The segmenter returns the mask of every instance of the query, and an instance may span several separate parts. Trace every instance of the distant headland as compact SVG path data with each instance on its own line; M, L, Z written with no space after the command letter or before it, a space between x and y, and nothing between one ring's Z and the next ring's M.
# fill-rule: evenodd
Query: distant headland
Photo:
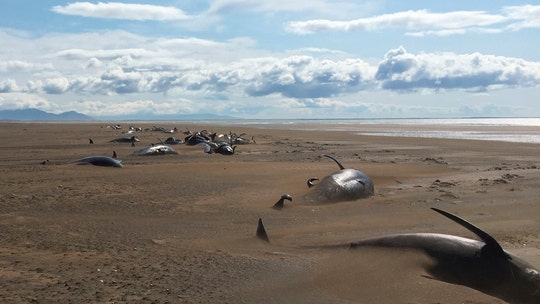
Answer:
M0 120L3 121L90 121L113 120L147 120L151 121L166 120L174 121L177 120L220 120L239 119L235 117L226 115L206 114L163 114L143 113L120 115L89 116L75 111L70 111L57 114L47 112L33 108L29 108L25 109L5 110L0 110Z

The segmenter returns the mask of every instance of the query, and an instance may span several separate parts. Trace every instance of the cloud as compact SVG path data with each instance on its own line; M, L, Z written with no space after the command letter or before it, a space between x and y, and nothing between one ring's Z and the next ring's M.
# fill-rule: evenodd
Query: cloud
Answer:
M400 91L411 91L423 89L442 90L485 90L500 87L534 87L540 85L540 62L529 62L521 59L475 53L462 55L458 55L451 53L421 54L416 55L408 53L401 47L387 53L384 58L379 64L375 79L379 81L382 89Z
M5 94L0 94L0 109L4 110L11 109L17 109L34 108L46 111L51 111L56 108L48 101L44 98L37 95L22 93L7 93Z
M499 15L494 15L479 11L459 11L444 13L433 13L426 10L418 10L416 11L407 11L381 15L377 16L346 21L316 20L289 22L286 27L287 31L297 34L310 34L322 31L375 31L390 28L403 28L407 30L413 30L439 28L452 29L462 28L472 26L487 26L506 21L506 17Z
M60 77L62 78L47 79L45 84L42 88L45 93L50 94L59 94L63 93L68 89L69 85L69 80L64 77Z
M115 59L126 56L129 56L135 58L139 58L147 56L150 56L154 53L141 48L132 48L128 49L116 49L102 50L104 49L96 50L70 49L61 51L56 53L55 55L60 57L64 57L67 59L77 60L80 59L88 59L92 58L101 59L109 59L107 60Z
M308 100L344 96L366 91L386 90L400 92L456 90L473 91L477 92L506 87L536 87L540 85L540 63L515 58L481 54L427 53L413 54L400 47L387 52L382 61L375 66L357 58L347 58L335 60L324 59L306 55L293 55L285 57L257 57L227 62L207 60L188 60L172 57L166 52L153 54L166 56L162 58L121 56L123 51L99 52L81 51L85 56L66 56L72 61L80 57L81 67L100 54L100 69L81 70L72 76L62 71L27 80L28 91L50 94L76 93L86 95L100 95L107 96L133 94L194 95L218 96L226 94L229 98L247 96L252 97L275 96ZM10 82L3 85L4 91L16 87ZM131 50L124 50L128 55Z
M519 30L525 28L540 28L540 5L525 5L523 6L511 6L503 8L503 12L510 18L516 21L508 26L508 29L515 30Z
M540 63L516 58L473 53L409 53L402 47L390 50L377 62L372 59L368 62L355 56L326 49L311 48L272 53L254 49L253 41L242 37L224 41L217 41L194 38L156 38L119 31L107 31L96 33L46 35L38 38L23 36L14 37L0 30L0 35L8 36L14 45L24 45L14 58L13 52L0 52L0 94L7 105L6 97L16 93L25 94L33 98L29 105L36 105L36 98L51 100L48 104L68 110L75 109L96 115L101 111L122 111L122 104L131 109L147 106L156 111L168 109L181 112L212 109L233 113L279 113L278 107L282 104L293 107L303 113L341 108L347 115L347 109L357 112L365 108L356 102L369 94L398 95L404 104L413 104L412 94L404 98L402 93L487 92L507 88L529 88L528 94L540 86ZM99 100L100 107L74 102L87 99ZM105 107L109 102L114 109ZM387 100L383 98L378 101L383 103ZM29 46L39 44L39 48Z
M164 6L148 4L131 4L119 2L100 2L96 3L86 2L77 2L52 7L51 11L59 14L92 18L125 20L146 21L174 22L174 25L195 31L206 29L211 25L215 24L231 15L248 14L256 14L274 17L278 14L287 13L309 13L318 16L347 17L352 15L356 12L364 12L372 9L374 2L357 3L346 0L331 1L327 0L300 0L296 1L282 0L265 1L255 0L212 0L207 3L198 3L194 5L183 3L179 4L193 9L192 13L187 13L183 10L174 6Z
M6 79L8 80L0 81L0 93L6 93L15 92L19 90L19 89L15 80L13 79Z
M0 62L0 72L6 72L19 71L31 68L33 65L30 63L22 61L15 60L11 60L11 61L4 62Z
M256 0L218 0L212 2L205 14L213 14L222 15L248 11L253 12L264 12L268 13L285 12L307 12L305 11L328 14L331 13L357 11L370 5L365 4L361 5L345 1L310 0L295 0L297 1L283 0L264 1Z
M16 60L9 60L0 62L0 73L25 72L24 71L50 70L53 67L49 64L45 64L37 63L37 64L26 61Z
M368 64L359 59L349 59L338 61L322 60L309 56L291 56L284 58L257 58L228 63L202 62L198 64L184 67L180 70L176 69L162 70L159 66L156 71L149 67L145 69L137 68L138 63L132 62L129 65L108 70L99 75L75 78L69 83L55 79L48 80L43 88L44 92L50 94L63 92L67 90L80 93L97 94L164 93L174 90L208 93L231 92L243 91L249 96L265 96L274 94L295 98L317 98L334 96L361 90L366 87L373 78L375 69Z
M108 3L99 2L96 4L88 2L74 2L64 6L54 6L51 10L54 12L61 14L96 18L119 19L137 20L141 21L146 20L167 21L180 20L185 20L190 18L181 10L175 7L169 6L162 6L143 4L131 4L116 2L106 2Z
M498 15L482 11L455 11L440 13L436 13L425 10L411 10L346 21L338 21L322 19L289 22L285 24L285 30L291 33L301 35L313 34L326 31L365 31L369 32L395 28L402 29L408 32L410 36L441 35L461 34L468 32L496 33L506 30L516 30L531 27L540 27L540 6L528 5L524 6L503 7Z
M189 107L194 108L190 102L184 99L180 99L160 102L149 99L137 99L135 100L122 101L94 100L87 100L71 104L71 107L90 115L100 116L101 115L113 116L120 115L130 115L142 113L167 114L174 114L179 112L179 109L184 109Z
M252 77L250 82L245 91L249 96L262 96L274 94L279 94L286 97L297 98L321 98L334 96L363 89L372 78L373 69L366 63L359 59L350 59L339 61L323 60L319 60L309 56L292 56L278 61L278 59L269 63L259 62L257 69L258 73Z

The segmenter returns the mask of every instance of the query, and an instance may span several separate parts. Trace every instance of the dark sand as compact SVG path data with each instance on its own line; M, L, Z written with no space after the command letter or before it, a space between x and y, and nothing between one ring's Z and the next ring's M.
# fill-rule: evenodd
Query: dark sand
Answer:
M180 155L150 156L132 156L133 151L168 135L156 132L137 133L141 141L136 147L107 141L123 135L101 124L0 123L0 302L5 303L504 303L499 300L469 288L430 279L422 267L430 259L414 251L381 249L341 250L313 250L304 246L340 243L388 233L413 232L441 232L476 238L469 231L428 209L436 207L458 214L491 233L505 249L535 265L540 267L540 212L539 145L485 141L360 136L348 131L300 131L238 126L188 125L191 130L211 129L223 132L245 132L258 143L239 146L234 156L203 154L202 147L174 146ZM368 199L324 205L310 205L302 202L307 178L327 175L337 170L337 165L321 154L334 154L345 166L359 169L371 177L375 184L375 195ZM92 155L111 155L114 149L126 167L114 168L72 164L73 160ZM254 237L259 216L264 220L271 242L265 243ZM285 192L294 198L280 212L270 208ZM48 165L39 164L48 158Z

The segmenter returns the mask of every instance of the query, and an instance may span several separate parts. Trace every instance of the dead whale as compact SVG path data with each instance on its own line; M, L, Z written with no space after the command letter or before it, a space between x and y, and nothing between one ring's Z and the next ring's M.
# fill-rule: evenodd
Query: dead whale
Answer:
M340 170L330 175L325 177L316 184L312 182L319 179L313 178L308 179L307 184L312 190L304 196L304 201L311 203L321 203L347 201L354 200L371 196L374 192L374 186L372 180L366 175L360 171L355 169L345 169L338 160L329 155L322 155L331 159L337 163L340 169Z
M74 161L77 163L82 165L87 164L91 164L97 166L116 167L123 168L122 161L120 160L105 156L90 156Z
M155 145L148 146L141 149L133 153L133 155L138 156L147 156L156 155L175 154L179 154L175 150L168 146L163 144L153 144Z
M181 144L185 141L177 139L176 139L173 137L169 137L164 141L162 141L159 137L158 140L163 144L172 145L176 145Z
M208 143L211 141L210 137L206 136L205 133L206 132L200 131L202 132L197 132L191 135L185 137L184 141L186 145L191 146L197 145L203 143Z
M137 138L138 137L132 136L130 137L121 137L113 139L108 142L123 143L132 143L141 141Z
M223 142L217 143L211 141L207 142L202 142L196 145L204 147L204 153L210 154L217 153L215 154L229 155L233 155L235 152L236 146L231 146L230 144Z
M416 249L422 251L434 260L435 264L426 266L426 270L434 279L454 284L466 286L511 303L520 304L527 304L540 303L540 274L538 270L524 261L502 249L500 245L492 236L460 217L439 209L431 208L435 211L445 216L461 225L478 236L481 240L476 240L453 235L433 233L415 233L387 235L344 244L325 246L318 247L347 247L353 249L365 247L383 247Z

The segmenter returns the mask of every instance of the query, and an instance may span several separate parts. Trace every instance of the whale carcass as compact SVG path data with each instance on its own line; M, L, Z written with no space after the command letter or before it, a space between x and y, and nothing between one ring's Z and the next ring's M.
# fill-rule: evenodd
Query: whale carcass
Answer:
M75 161L76 163L81 164L91 164L97 166L117 167L121 168L123 167L122 162L122 161L117 159L105 156L90 156Z
M352 249L358 249L364 247L376 247L414 249L422 251L434 260L434 264L425 266L428 273L435 279L454 284L466 286L514 304L540 304L540 272L528 263L504 250L501 246L491 235L465 220L453 214L436 208L431 209L456 222L475 234L481 240L476 240L453 235L434 233L410 233L386 235L343 244L320 246L326 248L335 248L344 247Z
M155 145L148 146L141 149L133 153L133 155L138 156L146 156L157 155L174 154L178 154L176 151L169 146L162 144L153 144Z
M374 194L374 186L372 180L365 174L359 170L348 168L344 168L338 160L332 156L328 155L322 155L331 159L337 163L340 169L339 171L335 172L330 175L325 177L314 186L313 182L319 179L311 177L308 181L308 186L313 189L304 196L304 201L311 203L337 202L354 200L368 197Z

